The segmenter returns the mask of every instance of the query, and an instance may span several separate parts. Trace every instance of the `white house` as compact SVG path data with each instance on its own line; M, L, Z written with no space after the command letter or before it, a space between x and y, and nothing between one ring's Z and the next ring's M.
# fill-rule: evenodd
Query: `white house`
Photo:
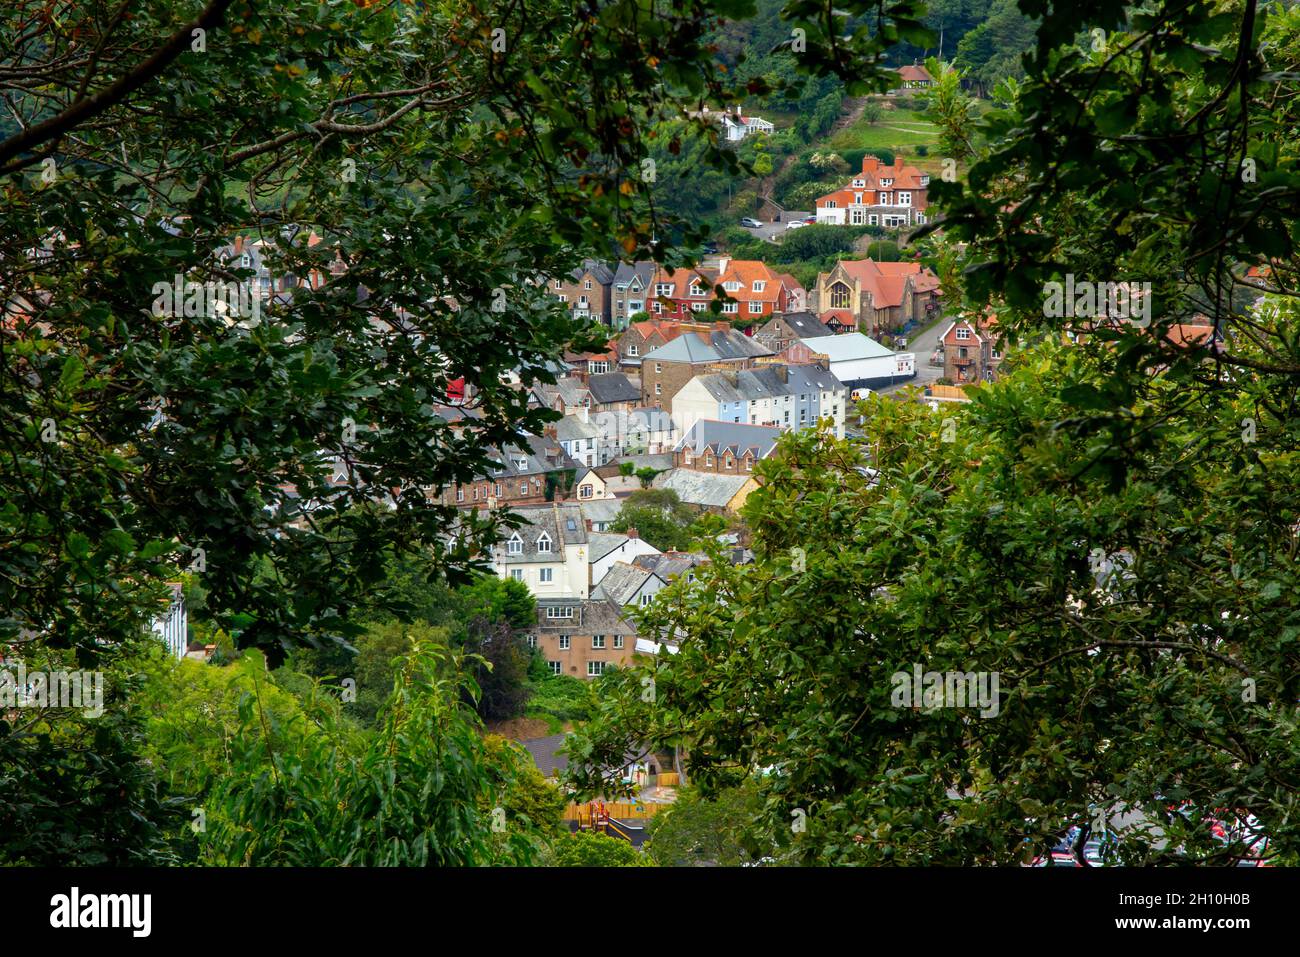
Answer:
M874 389L902 382L915 377L915 356L911 353L896 353L861 333L849 333L801 339L803 343L814 352L828 356L830 370L837 380L850 390Z
M620 607L633 606L645 607L651 603L655 594L667 586L668 582L653 571L627 562L619 562L612 565L603 579L593 592L594 597L607 599Z
M185 656L188 645L188 621L187 610L182 591L182 584L178 583L167 583L170 591L167 611L151 622L151 631L165 643L173 656L179 659Z
M589 540L584 517L578 505L554 505L517 509L516 513L526 520L519 529L508 530L493 550L493 564L498 577L522 581L536 598L589 598L590 572L588 557Z

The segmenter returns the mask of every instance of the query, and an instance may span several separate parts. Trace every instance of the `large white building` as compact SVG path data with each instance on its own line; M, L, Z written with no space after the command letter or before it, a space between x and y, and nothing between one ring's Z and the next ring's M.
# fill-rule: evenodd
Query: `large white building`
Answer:
M905 381L915 376L915 356L911 353L896 353L859 332L801 339L802 343L815 353L828 356L830 371L839 382L852 391L875 389Z

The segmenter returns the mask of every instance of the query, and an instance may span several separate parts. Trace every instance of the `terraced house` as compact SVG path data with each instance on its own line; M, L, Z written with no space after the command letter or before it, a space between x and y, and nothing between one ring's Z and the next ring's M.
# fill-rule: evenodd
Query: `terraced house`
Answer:
M849 391L829 369L817 364L800 365L768 364L753 369L715 372L694 377L675 396L672 409L673 419L688 433L702 420L761 425L796 431L815 425L821 417L832 419L835 436L842 438Z
M929 175L897 158L893 165L885 166L877 156L868 155L863 158L863 170L847 185L816 200L816 216L818 223L841 225L877 225L885 227L904 227L923 224L927 221Z
M796 311L802 308L805 296L804 290L792 276L775 272L763 262L754 260L723 260L723 268L717 284L735 302L723 302L722 313L734 320L761 319L789 311Z
M571 314L578 319L594 319L606 325L611 322L611 294L614 275L607 265L597 260L588 259L568 277L553 279L548 287L551 294L566 304Z
M611 326L616 331L623 331L629 327L632 317L647 311L647 300L658 266L653 262L619 263L613 275L611 302Z

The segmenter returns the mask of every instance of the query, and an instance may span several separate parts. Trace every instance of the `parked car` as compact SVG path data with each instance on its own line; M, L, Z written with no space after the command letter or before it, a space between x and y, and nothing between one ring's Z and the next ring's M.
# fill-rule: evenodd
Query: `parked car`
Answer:
M806 224L812 225L817 223L817 220L815 216L809 216L802 221Z
M801 228L807 224L803 221L799 220L789 222L786 226L786 230L791 230Z
M747 228L761 228L764 224L751 217L743 217L740 221L741 226Z

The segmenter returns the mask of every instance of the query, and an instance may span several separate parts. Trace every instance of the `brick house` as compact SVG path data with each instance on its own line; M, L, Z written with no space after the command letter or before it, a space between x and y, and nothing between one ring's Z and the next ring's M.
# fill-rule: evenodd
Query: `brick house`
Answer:
M922 224L927 221L929 175L897 158L894 165L886 166L875 155L866 155L863 160L863 169L847 186L818 198L815 204L817 222L838 225L877 225L887 227L902 227Z
M951 323L940 339L943 348L944 366L944 376L956 385L989 381L996 379L1002 356L995 319L987 317L977 324L963 318Z
M588 259L577 269L567 277L554 279L548 284L548 291L566 305L573 316L578 319L594 319L606 325L610 325L612 288L614 275L607 265L597 260Z
M466 483L456 483L436 494L444 504L473 509L545 504L563 496L572 485L579 466L561 447L553 433L548 436L528 437L526 446L508 446L497 451L496 460L499 466L488 474Z
M753 336L754 340L775 353L780 353L792 344L797 343L800 339L824 336L830 332L826 325L816 316L808 312L787 312L773 317L756 331Z
M717 283L734 302L723 302L722 314L734 320L757 320L794 309L804 298L804 292L792 276L777 273L760 260L721 260L722 270Z
M620 369L630 372L639 371L644 356L675 338L683 332L694 329L712 329L711 324L683 323L656 319L639 321L631 324L616 340L616 350Z
M680 335L643 357L641 372L641 388L644 403L669 407L674 396L688 382L702 372L726 369L739 370L752 368L756 357L770 355L771 351L724 322L718 322L712 328L695 330Z
M669 269L661 267L656 273L650 290L649 313L654 318L688 321L695 317L697 313L706 312L714 297L713 286L718 277L715 271L703 269Z
M910 321L922 321L936 314L940 308L938 276L918 262L877 262L868 258L861 260L845 260L838 262L830 272L820 274L812 296L814 312L835 332L859 331L874 338L883 333L897 331Z

